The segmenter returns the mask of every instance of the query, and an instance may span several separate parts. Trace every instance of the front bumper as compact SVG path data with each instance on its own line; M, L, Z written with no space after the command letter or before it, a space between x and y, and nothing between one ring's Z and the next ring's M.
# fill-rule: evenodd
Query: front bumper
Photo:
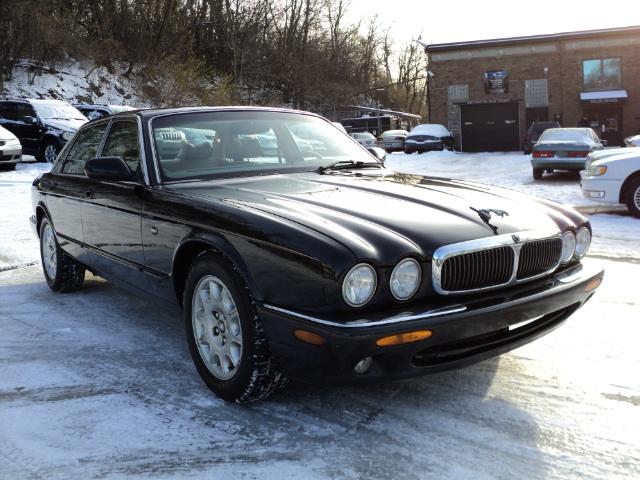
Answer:
M444 149L444 141L431 141L433 142L415 143L405 143L404 148L408 153L418 151L418 152L435 151L440 151Z
M511 288L507 291L499 291L455 304L439 305L420 311L398 312L346 323L338 323L326 318L313 317L266 304L259 305L259 313L272 352L282 370L292 378L309 382L335 385L377 382L418 376L463 366L495 356L530 342L556 328L589 299L601 282L604 274L603 270L586 262L552 277ZM429 339L397 346L378 347L375 341L384 336L426 329L434 333ZM295 329L303 329L326 338L326 343L319 346L303 343L292 335ZM374 361L366 374L356 374L353 366L369 355Z
M581 187L584 197L605 203L620 203L620 191L623 181L621 180L616 180L606 179L601 176L589 176L584 170L580 172L581 178Z
M22 148L19 146L6 145L0 148L0 164L15 164L23 162L22 157Z

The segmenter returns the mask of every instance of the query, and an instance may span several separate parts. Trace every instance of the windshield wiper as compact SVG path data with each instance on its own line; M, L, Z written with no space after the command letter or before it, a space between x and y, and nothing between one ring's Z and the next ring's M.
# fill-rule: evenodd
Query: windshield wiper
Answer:
M316 169L316 172L321 174L326 172L330 170L349 169L372 168L382 168L381 164L377 162L368 162L348 160L342 160L325 166L321 166Z

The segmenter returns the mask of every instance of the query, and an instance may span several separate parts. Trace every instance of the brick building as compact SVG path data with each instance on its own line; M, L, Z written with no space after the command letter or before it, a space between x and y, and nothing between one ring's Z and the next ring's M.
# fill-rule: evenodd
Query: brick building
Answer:
M431 45L426 47L429 63L429 122L447 125L456 135L464 151L517 150L521 148L528 126L534 121L558 120L565 127L589 124L611 145L621 145L625 136L640 133L640 26L513 38Z

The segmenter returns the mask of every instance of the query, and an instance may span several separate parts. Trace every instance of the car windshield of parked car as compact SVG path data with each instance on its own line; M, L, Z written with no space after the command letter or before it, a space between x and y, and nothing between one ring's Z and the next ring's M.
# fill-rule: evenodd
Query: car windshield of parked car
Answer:
M567 142L590 143L594 143L594 133L589 129L586 128L582 129L546 129L540 138L539 143L550 142Z
M357 133L353 133L353 138L358 139L371 139L375 138L371 133L365 132L355 132Z
M69 119L86 120L86 118L79 110L72 106L64 103L43 103L33 102L33 106L40 118L47 119Z
M331 123L311 115L282 112L254 111L222 111L218 112L189 112L158 117L152 120L152 127L155 149L163 181L177 181L243 175L313 170L339 162L376 163L376 159L355 142L339 132Z
M388 136L403 135L407 135L407 132L403 130L388 130L383 133L383 136Z

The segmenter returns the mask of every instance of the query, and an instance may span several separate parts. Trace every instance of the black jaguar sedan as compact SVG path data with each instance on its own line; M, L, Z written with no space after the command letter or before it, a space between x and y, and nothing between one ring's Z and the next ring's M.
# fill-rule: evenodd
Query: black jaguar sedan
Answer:
M222 108L155 109L123 113L84 125L59 155L51 171L33 182L33 227L39 238L45 279L52 290L65 293L80 288L87 270L144 295L182 308L190 350L197 369L208 386L223 399L242 403L266 397L289 378L335 385L400 379L457 367L491 357L525 344L557 327L589 299L601 282L604 273L583 260L591 240L590 224L572 208L507 190L463 181L396 173L385 168L380 151L368 151L323 118L306 112L260 108ZM302 131L312 132L313 138L297 136Z

